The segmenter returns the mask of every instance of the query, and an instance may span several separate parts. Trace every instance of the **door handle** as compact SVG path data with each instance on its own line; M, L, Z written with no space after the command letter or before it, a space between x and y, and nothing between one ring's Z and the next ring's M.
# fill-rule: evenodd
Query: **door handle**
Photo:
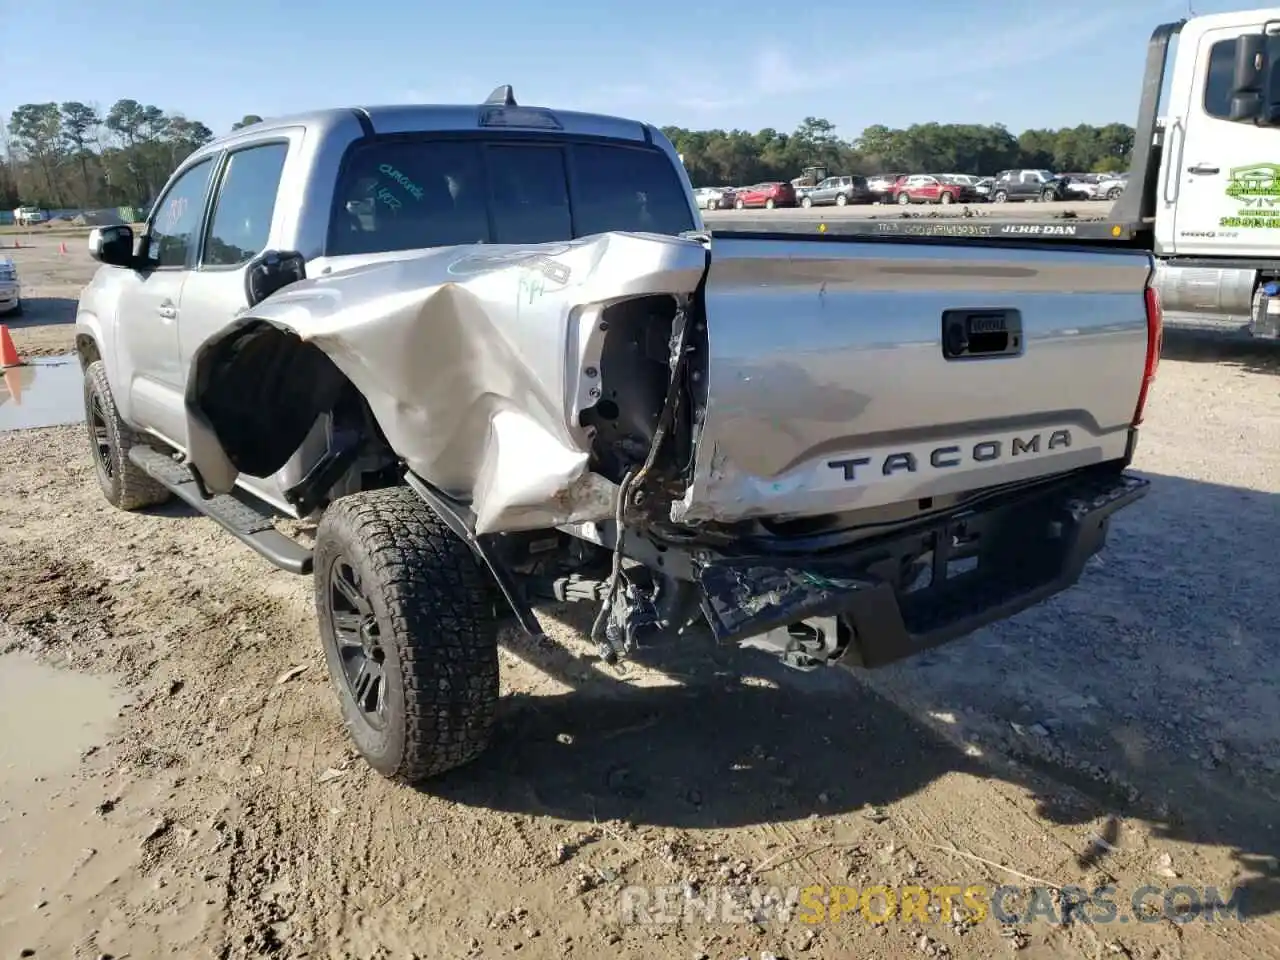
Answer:
M1193 166L1187 168L1187 172L1196 175L1212 175L1220 172L1220 167L1210 167L1202 164Z
M157 311L161 318L168 320L176 319L177 313L177 308L170 304L164 304L158 307Z

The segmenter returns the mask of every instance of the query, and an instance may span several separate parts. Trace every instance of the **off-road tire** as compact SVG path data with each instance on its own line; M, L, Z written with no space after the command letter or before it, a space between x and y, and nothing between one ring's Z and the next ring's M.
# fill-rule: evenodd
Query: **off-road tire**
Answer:
M462 540L450 530L411 489L399 487L359 493L340 498L328 507L317 529L314 562L315 603L330 678L338 692L345 724L360 754L375 771L393 780L413 785L475 760L489 745L499 697L498 636L500 595L489 571ZM334 626L331 577L335 564L349 565L376 622L379 644L384 652L385 722L381 731L363 715L345 673Z
M171 496L169 491L139 468L128 458L129 450L141 441L121 418L114 403L103 362L97 359L87 365L84 374L84 394L87 433L96 476L105 497L111 505L123 510L132 511L166 502Z

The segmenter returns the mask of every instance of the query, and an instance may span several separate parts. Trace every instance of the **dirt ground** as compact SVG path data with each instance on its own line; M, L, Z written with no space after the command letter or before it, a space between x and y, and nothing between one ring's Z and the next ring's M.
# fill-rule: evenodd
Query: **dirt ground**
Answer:
M82 426L0 433L0 912L0 957L383 958L543 957L626 958L1080 957L1103 958L1280 957L1280 621L1275 614L1275 544L1280 541L1280 351L1171 336L1135 466L1155 484L1149 498L1116 518L1109 547L1077 588L1012 620L885 671L794 673L746 654L698 649L664 651L644 663L608 668L579 639L592 611L565 610L546 617L551 646L508 636L502 652L504 702L497 743L485 758L419 792L386 783L354 759L341 728L313 622L309 581L273 570L208 521L177 507L130 515L108 508L96 487ZM693 892L762 885L1115 885L1126 923L867 922L857 913L837 921L630 923L618 912L622 888L635 884L687 886ZM90 266L78 243L63 257L54 243L14 255L27 285L28 315L11 323L20 352L48 355L69 351L73 305ZM1242 888L1244 921L1129 917L1127 897L1144 885Z

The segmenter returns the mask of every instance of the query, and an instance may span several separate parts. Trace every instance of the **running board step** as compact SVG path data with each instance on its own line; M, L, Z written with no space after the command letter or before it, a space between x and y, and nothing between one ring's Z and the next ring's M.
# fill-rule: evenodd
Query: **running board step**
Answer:
M312 551L276 530L271 517L231 495L225 494L205 499L189 470L170 456L147 445L136 445L129 450L129 459L138 467L190 506L214 521L277 567L288 572L302 575L311 574L313 560Z

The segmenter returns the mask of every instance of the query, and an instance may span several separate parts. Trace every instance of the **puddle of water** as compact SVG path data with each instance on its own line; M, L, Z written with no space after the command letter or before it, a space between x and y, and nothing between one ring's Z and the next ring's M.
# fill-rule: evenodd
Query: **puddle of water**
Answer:
M52 426L84 422L83 375L75 354L60 357L31 359L26 365L5 370L0 378L0 431Z
M33 777L47 777L75 768L83 751L104 741L124 700L108 679L46 666L23 653L0 655L0 798L31 785Z

